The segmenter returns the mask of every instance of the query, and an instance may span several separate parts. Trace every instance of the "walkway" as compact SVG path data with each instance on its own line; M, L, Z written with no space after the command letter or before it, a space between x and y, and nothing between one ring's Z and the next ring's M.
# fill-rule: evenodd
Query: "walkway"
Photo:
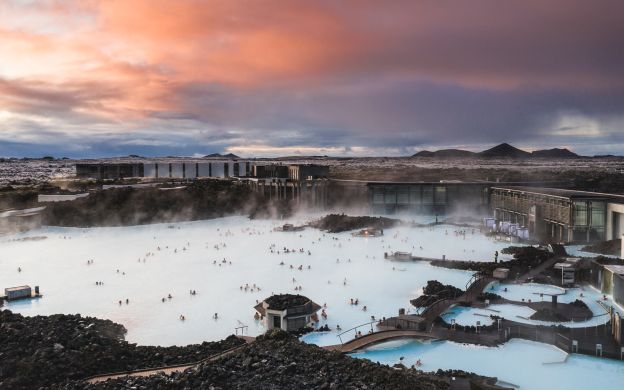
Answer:
M90 377L85 379L85 382L92 384L100 382L104 382L110 379L116 379L124 377L146 377L152 375L159 374L170 375L177 372L181 372L190 368L194 368L203 363L209 363L231 354L241 349L246 346L246 344L253 342L254 339L250 337L242 337L246 343L241 345L216 354L196 362L175 365L171 365L153 368L148 368L122 372L103 374Z
M372 333L366 334L342 344L323 347L324 349L329 350L339 351L343 353L349 353L362 348L378 343L399 338L423 338L434 339L435 337L430 333L417 330L383 330Z
M483 291L486 286L491 282L495 280L493 277L483 276L471 283L464 293L464 294L457 298L452 298L442 299L433 303L424 310L421 315L425 320L428 326L440 315L446 311L451 306L460 302L464 302L471 303L477 300L477 298Z
M530 270L524 274L518 277L515 281L515 283L524 283L528 280L535 278L536 276L540 274L547 269L551 268L558 262L562 261L561 257L555 256L543 262L536 267Z

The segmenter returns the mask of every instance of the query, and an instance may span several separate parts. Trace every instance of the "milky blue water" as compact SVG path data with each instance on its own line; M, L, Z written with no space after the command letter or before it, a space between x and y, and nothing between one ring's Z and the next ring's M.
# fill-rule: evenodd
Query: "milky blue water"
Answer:
M439 268L420 262L392 262L383 258L383 253L397 250L414 252L426 257L472 260L486 260L506 245L471 231L465 238L455 237L453 226L438 226L432 229L404 227L386 230L385 236L368 238L352 237L351 233L328 234L312 228L299 232L275 232L274 228L286 222L303 223L311 218L305 217L288 221L251 221L241 216L203 221L130 227L78 229L48 227L22 234L0 237L0 288L22 285L39 285L44 297L38 300L9 302L7 308L28 315L62 313L76 313L110 319L127 326L127 340L143 344L173 345L221 339L235 332L235 327L246 326L245 334L256 335L264 331L263 325L253 319L255 303L275 293L300 293L327 307L328 319L320 322L334 328L339 325L344 329L378 318L397 314L400 307L410 309L409 300L419 296L428 280L437 279L464 289L473 272ZM35 236L48 237L40 241L16 241L21 238ZM348 304L351 298L360 300L358 306ZM294 253L284 254L284 247L295 249ZM197 290L197 295L190 295L189 290ZM187 320L179 321L182 314Z
M350 356L363 358L390 365L400 362L400 358L404 357L403 364L410 367L420 359L422 364L419 368L425 371L434 371L438 369L460 369L498 378L501 381L516 385L521 389L537 390L546 389L584 390L589 389L621 389L624 384L624 362L574 354L569 356L564 352L551 345L518 339L513 339L498 347L488 347L458 344L453 342L438 341L399 340L376 345Z

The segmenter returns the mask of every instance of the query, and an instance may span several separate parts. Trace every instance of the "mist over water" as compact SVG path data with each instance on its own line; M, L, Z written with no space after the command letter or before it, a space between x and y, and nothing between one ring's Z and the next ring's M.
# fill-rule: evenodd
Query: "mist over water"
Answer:
M39 285L44 297L38 300L9 302L7 308L26 315L64 313L77 313L111 319L128 327L127 339L132 342L163 345L196 343L206 340L219 340L234 332L235 327L248 325L248 334L257 335L265 330L253 317L255 303L275 293L299 293L294 288L302 286L302 293L321 305L328 303L328 324L332 329L339 325L344 329L370 321L371 314L377 318L396 315L399 308L410 308L409 300L418 296L428 280L436 279L463 289L473 272L433 267L423 262L398 263L382 259L384 252L407 251L421 256L462 260L487 260L508 244L494 241L476 232L463 239L454 235L455 226L439 225L433 228L398 227L386 230L383 237L352 237L350 232L331 234L310 228L299 232L275 232L274 228L286 222L301 224L319 215L304 215L288 221L266 220L249 220L244 217L230 217L203 221L110 228L69 228L47 227L21 235L5 236L0 243L0 260L4 271L0 275L0 286ZM15 241L28 236L47 236L44 241ZM360 306L349 305L350 298L359 299ZM284 246L295 253L284 254ZM190 296L189 290L196 290L198 295ZM181 314L186 317L186 322L178 321ZM262 289L251 291L254 283ZM248 292L239 289L247 284ZM173 298L162 301L170 293ZM211 318L218 312L219 320Z
M264 326L253 318L255 304L274 293L301 293L321 305L327 304L328 319L321 319L319 326L328 324L332 332L311 333L303 337L306 342L322 345L338 344L336 324L345 330L371 321L371 315L377 318L395 316L402 307L413 313L409 300L420 296L428 280L435 280L464 289L473 272L434 267L425 262L397 262L383 259L384 252L404 251L425 257L459 260L492 261L494 251L500 251L510 243L496 241L472 229L443 224L429 227L402 226L385 229L383 237L355 237L349 232L330 234L311 228L296 232L273 231L287 222L300 225L323 216L319 214L299 214L288 220L252 220L239 216L200 221L121 227L79 228L46 227L26 233L4 236L0 242L0 288L27 284L40 287L43 298L5 303L5 308L26 315L65 313L111 319L127 327L127 341L148 345L182 345L222 339L235 332L236 327L246 326L244 334L254 336L265 332ZM624 367L621 363L575 356L546 372L540 362L559 359L562 353L552 346L513 339L499 348L464 346L448 342L425 344L414 342L403 344L386 343L354 355L393 365L403 355L408 366L420 358L426 362L422 369L455 368L493 376L532 389L536 383L514 374L504 376L508 368L532 359L526 366L540 375L561 374L573 389L595 377L597 382L620 382ZM513 285L505 292L502 285L496 285L494 292L516 301L543 292L561 291L554 286L532 285ZM486 314L475 316L476 311L452 308L445 316L471 324L476 317L484 323ZM402 216L404 220L425 223L434 222L435 216ZM502 307L505 316L530 315L515 308ZM586 301L596 315L600 308L590 303L597 295L585 290ZM561 298L566 302L577 298L577 292L573 291ZM567 380L573 375L583 375L583 381ZM41 240L22 240L29 237L47 237ZM344 342L354 336L348 333L342 336ZM349 303L351 298L360 300L357 306ZM466 230L466 236L454 234L458 230ZM284 254L284 247L295 252ZM592 370L599 370L600 376L594 375Z

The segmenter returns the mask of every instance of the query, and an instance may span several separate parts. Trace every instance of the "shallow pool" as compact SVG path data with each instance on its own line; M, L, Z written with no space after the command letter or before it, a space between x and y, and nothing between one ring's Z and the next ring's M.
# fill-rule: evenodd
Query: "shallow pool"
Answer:
M600 325L608 322L610 318L604 306L611 306L624 316L624 310L613 302L612 297L607 296L606 301L601 292L590 286L565 289L555 286L532 283L520 284L501 284L494 282L487 286L483 291L492 292L519 304L493 304L485 308L477 308L456 306L452 307L443 314L443 317L448 324L453 319L460 325L476 326L478 321L482 325L488 325L493 323L491 315L498 316L513 321L535 325L560 325L572 328L580 328ZM578 299L584 302L593 313L593 317L585 320L576 319L575 321L563 322L554 322L533 320L529 318L535 311L530 308L522 305L522 298L526 301L530 299L535 302L542 301L550 301L551 297L547 294L556 294L559 302L564 303L570 303Z
M624 362L573 354L569 356L564 352L551 345L517 339L513 339L499 347L487 347L466 345L445 341L431 341L399 340L376 345L350 356L363 358L390 365L400 362L400 358L404 357L403 364L410 366L416 363L419 358L422 363L421 369L425 371L434 371L438 369L459 369L474 372L482 375L496 377L501 381L516 385L521 389L537 390L548 389L584 390L589 389L620 389L624 384Z

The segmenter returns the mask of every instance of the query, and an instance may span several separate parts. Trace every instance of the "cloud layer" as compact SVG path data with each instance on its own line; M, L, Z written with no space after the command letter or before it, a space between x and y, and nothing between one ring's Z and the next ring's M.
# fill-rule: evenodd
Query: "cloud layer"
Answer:
M472 147L507 141L526 147L567 146L583 153L617 153L624 143L624 29L622 1L482 1L460 2L432 1L317 1L255 1L143 0L70 2L9 0L0 5L0 155L63 154L73 156L102 156L132 153L155 155L235 151L246 155L305 154L406 154L425 147L448 146Z

